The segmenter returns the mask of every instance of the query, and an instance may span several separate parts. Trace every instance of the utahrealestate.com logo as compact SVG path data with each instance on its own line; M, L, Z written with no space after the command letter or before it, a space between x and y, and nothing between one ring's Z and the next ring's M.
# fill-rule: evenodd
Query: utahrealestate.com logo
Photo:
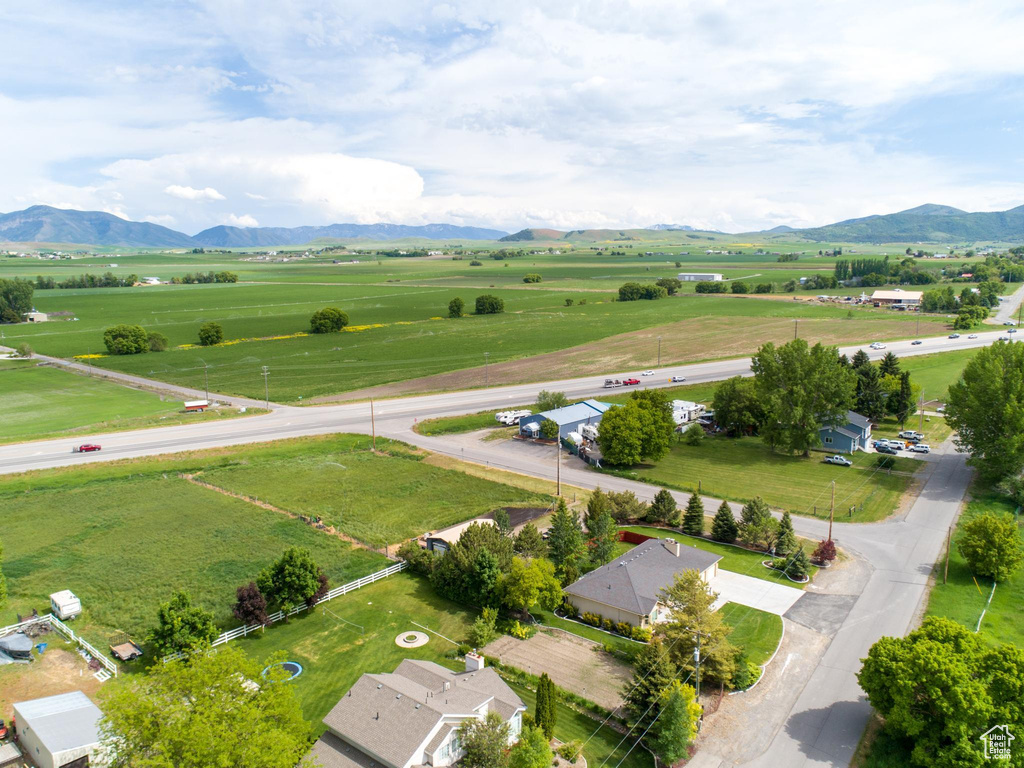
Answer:
M986 759L1001 760L1009 760L1011 756L1011 743L1015 738L1010 732L1009 725L998 725L993 727L979 737L984 742L984 754Z

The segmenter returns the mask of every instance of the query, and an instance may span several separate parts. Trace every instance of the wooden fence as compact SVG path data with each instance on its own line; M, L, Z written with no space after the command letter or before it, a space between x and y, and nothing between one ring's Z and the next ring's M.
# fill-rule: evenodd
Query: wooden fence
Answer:
M404 560L387 568L330 590L330 591L311 606L304 604L296 607L287 612L281 611L268 615L268 624L274 623L346 594L367 585L405 570L407 564ZM223 633L212 642L211 646L217 646L247 635L258 630L262 630L265 625L259 624L255 624L235 628ZM180 652L166 655L162 658L163 663L184 658L187 654Z

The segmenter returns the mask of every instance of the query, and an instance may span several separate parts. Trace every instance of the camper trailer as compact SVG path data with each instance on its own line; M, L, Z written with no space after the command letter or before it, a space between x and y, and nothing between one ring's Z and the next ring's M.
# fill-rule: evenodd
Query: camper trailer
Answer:
M76 595L69 590L64 590L50 595L51 609L52 613L57 616L60 620L64 621L76 618L82 611L81 601Z

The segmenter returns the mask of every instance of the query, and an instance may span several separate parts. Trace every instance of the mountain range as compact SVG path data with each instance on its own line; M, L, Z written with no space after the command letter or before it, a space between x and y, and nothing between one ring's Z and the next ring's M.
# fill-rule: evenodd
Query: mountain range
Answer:
M541 228L527 228L513 234L494 229L447 224L407 225L383 223L365 225L345 223L318 226L245 228L221 225L210 228L191 236L154 223L129 221L105 212L69 210L38 205L19 211L0 215L0 242L21 243L60 243L102 246L168 248L225 247L272 247L301 245L319 240L346 241L360 240L377 241L418 238L436 240L495 240L512 243L537 241L589 243L664 240L671 231L690 239L720 239L724 233L700 231L686 225L658 224L642 229L585 229L565 231ZM799 229L781 226L768 230L735 235L747 239L757 236L774 239L845 243L933 243L1024 242L1024 206L996 212L968 212L945 205L928 204L895 213L851 219L820 227Z

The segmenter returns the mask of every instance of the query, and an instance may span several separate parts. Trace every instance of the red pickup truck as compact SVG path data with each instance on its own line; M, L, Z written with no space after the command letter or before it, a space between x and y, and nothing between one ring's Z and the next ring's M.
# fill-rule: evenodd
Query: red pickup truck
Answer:
M97 451L101 450L101 446L96 444L84 444L73 448L73 452L90 452Z
M641 380L634 378L629 379L624 379L622 383L627 386L634 385L639 385Z

